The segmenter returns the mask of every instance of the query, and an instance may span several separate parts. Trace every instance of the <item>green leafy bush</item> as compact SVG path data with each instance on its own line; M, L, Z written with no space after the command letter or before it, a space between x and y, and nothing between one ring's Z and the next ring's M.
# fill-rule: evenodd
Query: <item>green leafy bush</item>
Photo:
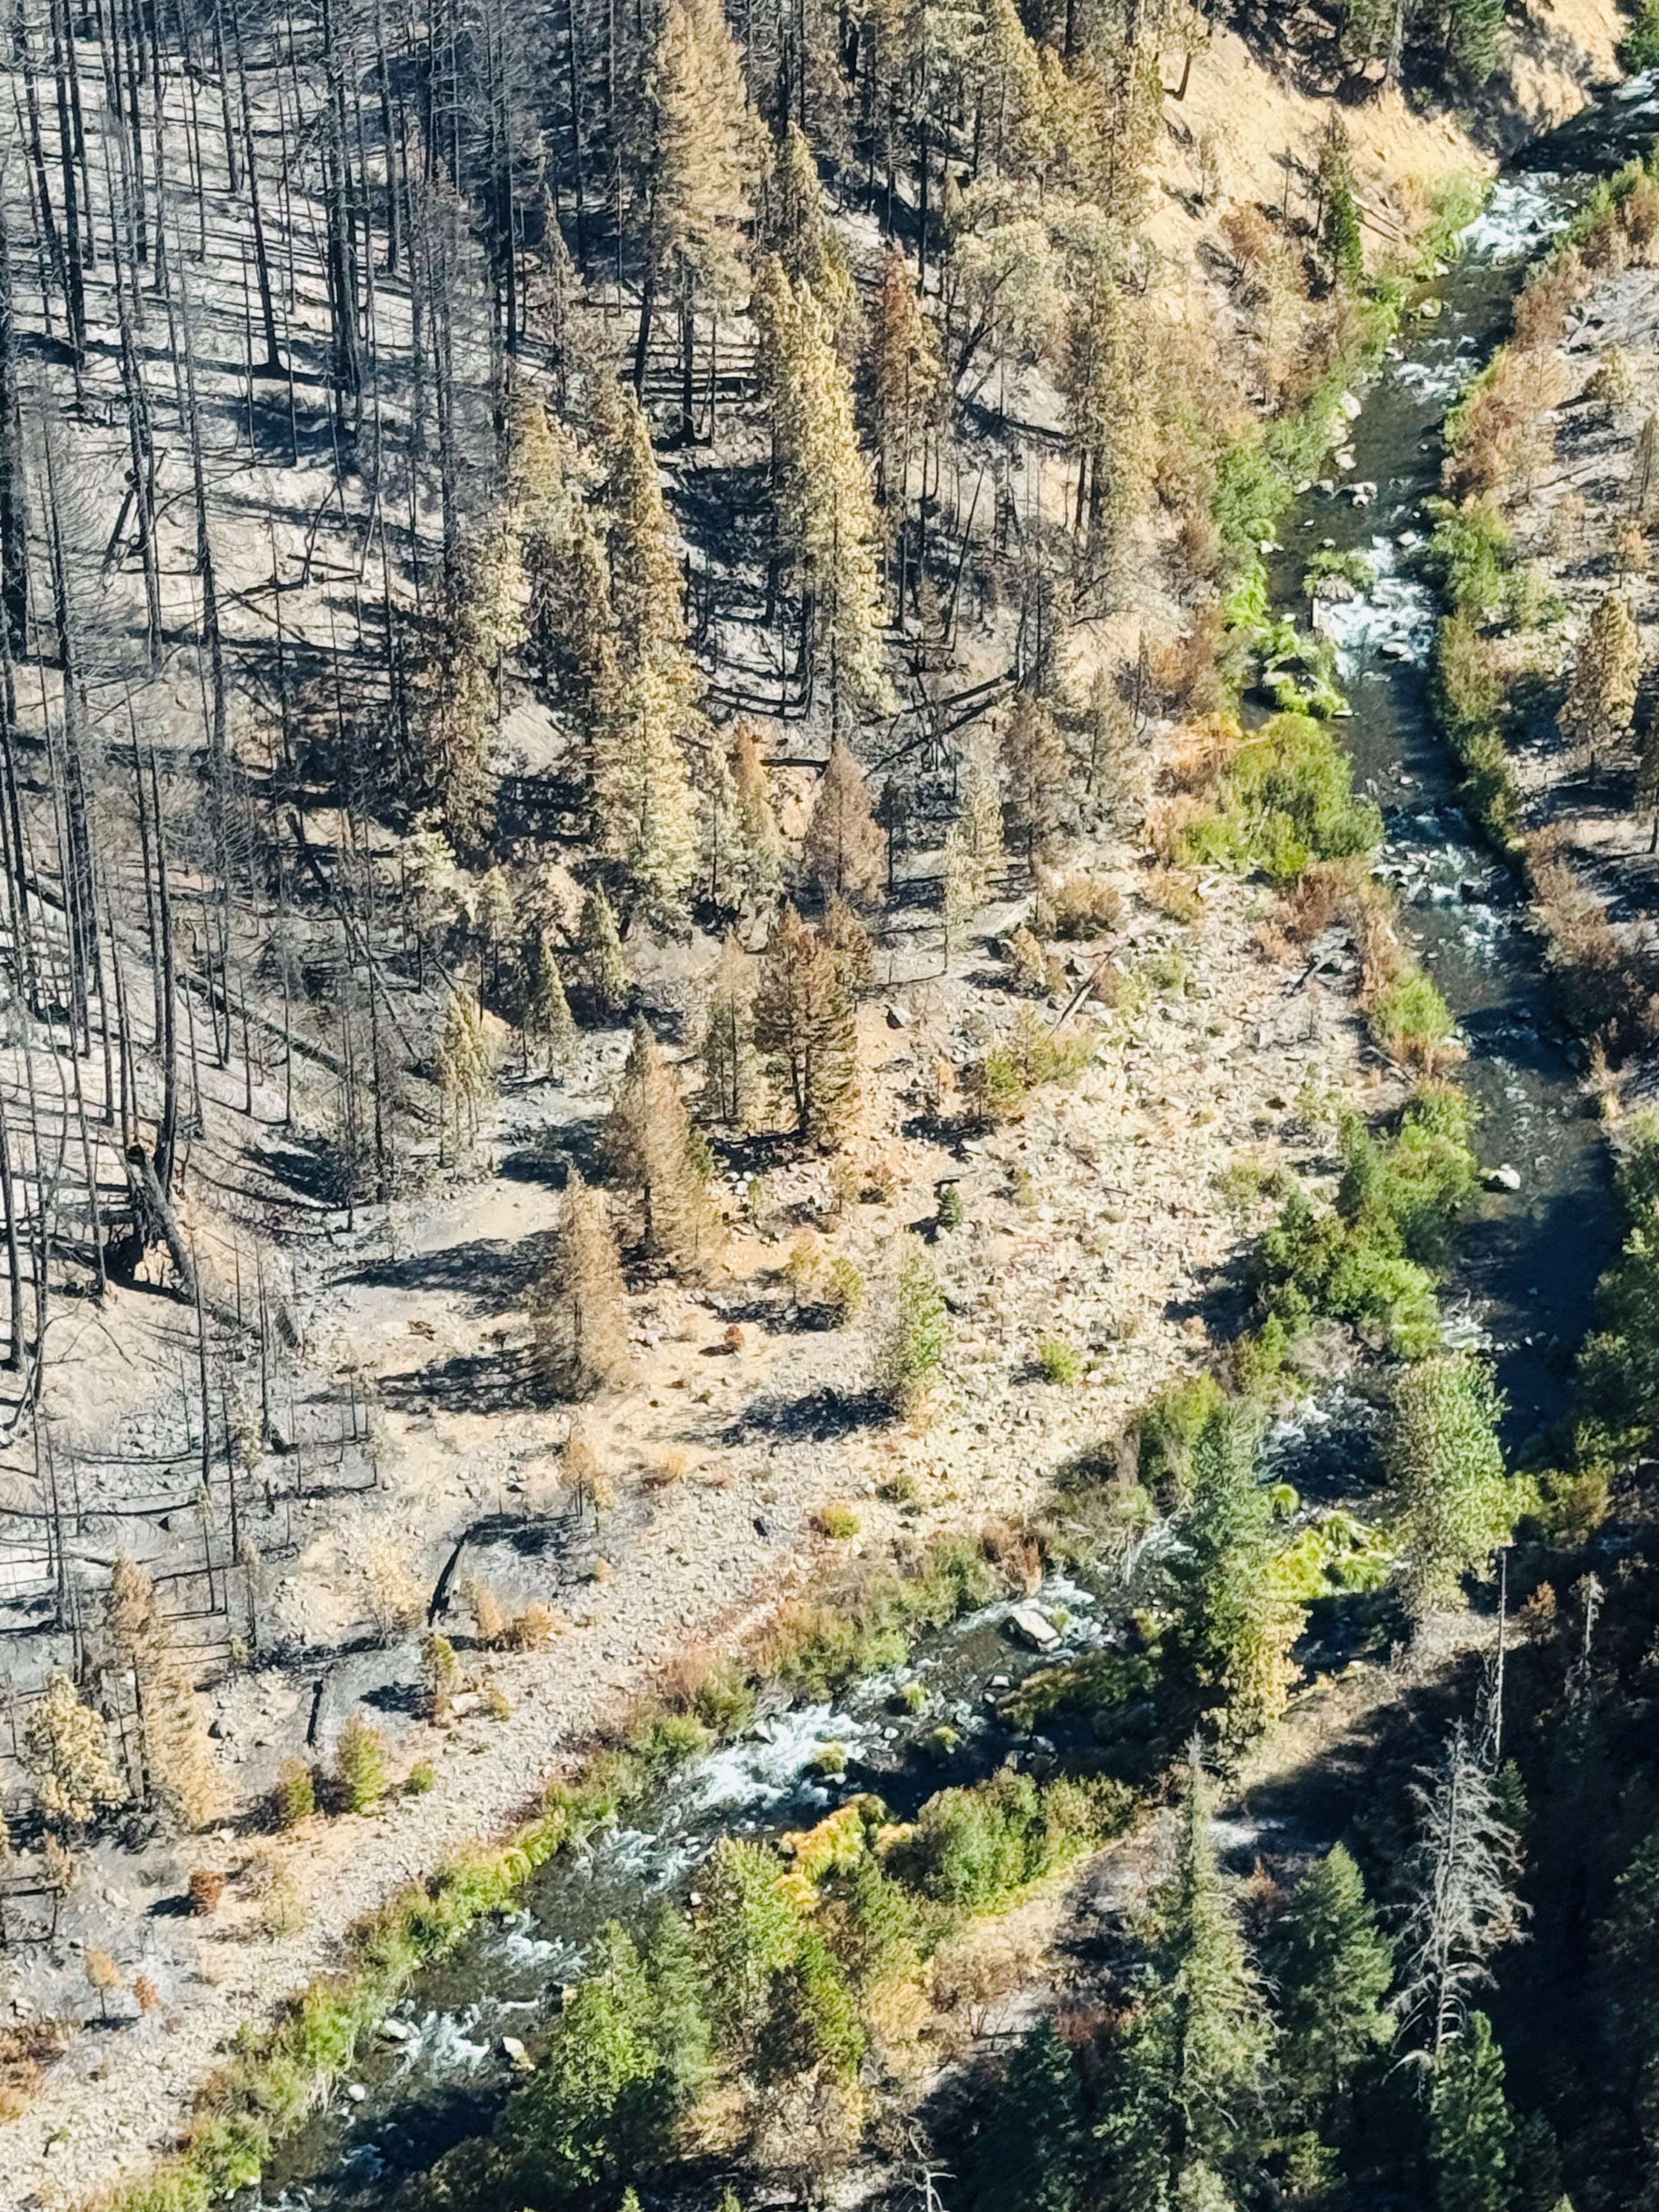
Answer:
M1393 1351L1418 1358L1439 1341L1434 1270L1443 1263L1448 1229L1476 1184L1477 1168L1468 1140L1474 1109L1463 1095L1447 1085L1425 1085L1402 1109L1391 1130L1378 1138L1355 1116L1346 1116L1340 1131L1345 1170L1334 1208L1320 1212L1299 1190L1286 1202L1278 1223L1257 1242L1250 1266L1265 1310L1291 1328L1318 1314L1380 1334Z
M1659 0L1644 0L1638 15L1618 48L1618 58L1622 69L1633 76L1659 67Z
M1230 761L1218 784L1215 809L1188 826L1182 839L1188 859L1245 871L1259 867L1276 880L1291 881L1315 860L1335 860L1369 851L1381 840L1381 815L1373 803L1353 798L1349 761L1327 727L1305 714L1280 714L1252 734Z
M1079 1853L1125 1818L1128 1793L1109 1784L1091 1788L1062 1778L1041 1789L1030 1777L1005 1768L985 1784L943 1790L923 1804L911 1835L889 1862L928 1898L971 1913L986 1913L1006 1904L1018 1892Z

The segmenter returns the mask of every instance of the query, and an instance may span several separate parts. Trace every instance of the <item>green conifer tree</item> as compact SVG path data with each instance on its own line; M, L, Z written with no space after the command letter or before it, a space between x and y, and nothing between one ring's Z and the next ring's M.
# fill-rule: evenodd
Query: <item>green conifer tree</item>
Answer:
M878 1395L900 1419L911 1419L922 1411L939 1379L949 1340L948 1308L931 1256L921 1244L907 1236L888 1297L877 1319L874 1382Z
M1508 2212L1512 2203L1514 2121L1504 2093L1504 2064L1486 2014L1474 2010L1443 2057L1434 2081L1431 2107L1430 2156L1435 2172L1437 2212Z
M708 990L702 1011L701 1048L702 1075L700 1109L706 1118L740 1131L755 1124L762 1106L762 1085L754 1036L755 967L733 931L728 932Z
M1345 1847L1338 1844L1304 1876L1274 1931L1271 1965L1281 2039L1276 2069L1301 2110L1316 2122L1330 2115L1346 2095L1359 2069L1392 2040L1396 2025L1385 2003L1393 1975L1393 1952L1365 1893L1359 1869Z
M976 2165L976 2202L981 2212L1074 2212L1089 2163L1081 2095L1075 2060L1048 2018L1024 2036L1011 2062L983 2130Z
M785 847L763 760L759 737L753 726L744 720L737 726L732 749L732 772L737 794L737 866L744 898L750 907L759 908L775 896L781 880Z
M1106 2201L1140 2212L1170 2205L1224 2206L1235 2201L1225 2180L1230 2170L1249 2169L1253 2114L1268 2053L1268 2027L1261 1987L1246 1951L1236 1905L1223 1881L1211 1835L1212 1795L1195 1754L1188 1760L1181 1803L1175 1866L1153 1895L1147 1933L1152 1978L1105 2089L1106 2116L1099 2130L1105 2161Z
M568 1061L578 1037L555 951L551 931L544 927L538 932L526 981L522 1030L527 1052L533 1046L542 1052L545 1071L550 1073Z
M1488 1368L1470 1352L1436 1354L1403 1367L1397 1375L1385 1462L1401 1504L1401 1595L1414 1621L1458 1603L1463 1576L1484 1569L1494 1548L1509 1536L1514 1510L1496 1430L1503 1407Z
M680 738L688 714L682 697L657 661L645 661L622 677L599 725L594 744L593 789L600 844L606 854L618 862L644 917L653 924L675 930L688 920L687 896L696 868L697 839L692 790Z

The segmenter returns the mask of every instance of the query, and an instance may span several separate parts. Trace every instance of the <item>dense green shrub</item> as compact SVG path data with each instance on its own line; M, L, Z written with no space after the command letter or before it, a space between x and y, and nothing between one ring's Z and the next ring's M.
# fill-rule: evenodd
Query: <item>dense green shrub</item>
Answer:
M1279 881L1292 880L1313 860L1340 859L1370 850L1382 838L1381 816L1374 804L1353 798L1350 763L1328 727L1307 714L1280 714L1254 732L1228 763L1220 780L1214 810L1192 823L1182 835L1187 859L1243 870L1260 868Z
M1260 1239L1252 1255L1252 1272L1263 1307L1289 1327L1321 1314L1382 1334L1392 1349L1407 1357L1421 1356L1439 1340L1439 1319L1433 1271L1444 1262L1448 1228L1475 1187L1478 1169L1468 1140L1474 1111L1464 1095L1448 1085L1424 1085L1380 1138L1354 1116L1344 1117L1340 1136L1345 1168L1335 1207L1322 1213L1299 1191L1288 1199L1278 1223Z
M896 1870L930 1899L971 1913L986 1913L1006 1904L1019 1890L1075 1856L1125 1818L1128 1794L1108 1784L1092 1788L1061 1778L1042 1788L1029 1776L1005 1768L985 1784L942 1790L923 1804L910 1836L891 1858Z
M1491 498L1468 499L1459 504L1436 499L1430 508L1437 521L1425 558L1430 576L1459 615L1476 622L1492 617L1505 602L1511 547L1510 533ZM1479 378L1448 422L1448 441L1455 443L1457 424L1466 418L1470 402L1483 381Z
M1139 1480L1165 1512L1176 1511L1186 1501L1192 1486L1194 1450L1207 1424L1224 1403L1224 1394L1215 1376L1206 1372L1185 1377L1162 1389L1141 1412L1135 1425Z
M1618 49L1618 58L1622 67L1630 74L1638 74L1659 67L1659 0L1643 0L1638 15Z

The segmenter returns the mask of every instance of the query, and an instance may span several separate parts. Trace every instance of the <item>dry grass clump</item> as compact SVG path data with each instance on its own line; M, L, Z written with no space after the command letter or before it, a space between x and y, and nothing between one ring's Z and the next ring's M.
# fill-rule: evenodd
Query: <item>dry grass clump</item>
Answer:
M0 2028L0 2124L21 2117L39 2089L46 2068L63 2054L71 2039L73 2032L67 2022L39 2016Z
M1028 1595L1038 1589L1044 1577L1045 1563L1041 1540L1028 1522L1015 1522L999 1517L989 1521L981 1531L980 1543L982 1555L1017 1589Z
M1105 935L1115 928L1121 915L1122 896L1117 887L1103 877L1079 872L1067 874L1051 891L1054 934L1063 939L1088 939Z
M648 1486L658 1489L670 1488L682 1481L692 1469L692 1457L685 1447L677 1444L668 1444L659 1448L652 1454L647 1462L644 1479Z
M1245 736L1236 716L1215 712L1180 726L1170 735L1171 751L1165 774L1167 782L1176 791L1203 794L1212 789L1243 746Z
M1572 1001L1577 1025L1594 1037L1612 1060L1621 1058L1646 1028L1654 980L1639 946L1626 945L1609 922L1603 903L1582 881L1566 856L1570 840L1564 830L1537 832L1528 841L1526 863L1534 898L1549 939L1551 965L1563 976Z
M1139 886L1140 897L1149 908L1179 922L1190 925L1199 921L1204 910L1204 900L1196 881L1189 872L1174 866L1158 866L1149 872Z

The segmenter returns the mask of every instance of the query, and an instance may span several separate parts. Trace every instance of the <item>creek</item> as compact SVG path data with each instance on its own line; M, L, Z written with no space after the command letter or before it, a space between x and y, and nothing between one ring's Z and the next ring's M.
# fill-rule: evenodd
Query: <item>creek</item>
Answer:
M1461 1074L1483 1109L1477 1141L1483 1160L1517 1170L1520 1189L1484 1194L1463 1233L1447 1299L1452 1339L1489 1350L1509 1400L1511 1437L1522 1437L1563 1409L1570 1349L1588 1326L1593 1284L1612 1255L1605 1150L1583 1096L1581 1052L1552 1002L1519 882L1457 805L1457 775L1430 713L1428 667L1436 606L1419 566L1438 478L1443 416L1504 331L1523 266L1603 176L1659 129L1659 89L1642 78L1529 152L1502 177L1440 279L1419 292L1351 429L1340 471L1300 495L1270 566L1277 605L1308 622L1302 574L1322 544L1365 554L1375 581L1352 601L1322 607L1353 712L1340 726L1360 787L1382 807L1387 840L1378 864L1401 898L1405 931L1455 1014L1469 1056ZM1039 1600L1063 1630L1059 1651L1041 1661L1011 1638L1005 1601L921 1639L907 1667L860 1684L842 1704L772 1710L742 1740L689 1762L634 1821L542 1868L511 1917L478 1926L446 1960L422 1973L324 2111L284 2147L244 2207L292 2212L367 2212L386 2205L453 2144L488 2129L516 2076L502 2038L535 2042L606 1918L633 1925L657 1899L695 1895L697 1868L722 1835L764 1838L809 1826L858 1790L875 1790L902 1819L941 1785L977 1780L1013 1753L1040 1773L1056 1760L1054 1743L1015 1734L996 1710L1011 1686L1037 1665L1099 1647L1136 1601L1133 1578L1092 1589L1051 1577ZM1303 1425L1285 1456L1304 1482L1310 1459L1343 1452L1343 1423L1328 1412ZM847 1753L844 1776L823 1774L818 1759L828 1744ZM957 1738L943 1753L935 1734L943 1725Z

